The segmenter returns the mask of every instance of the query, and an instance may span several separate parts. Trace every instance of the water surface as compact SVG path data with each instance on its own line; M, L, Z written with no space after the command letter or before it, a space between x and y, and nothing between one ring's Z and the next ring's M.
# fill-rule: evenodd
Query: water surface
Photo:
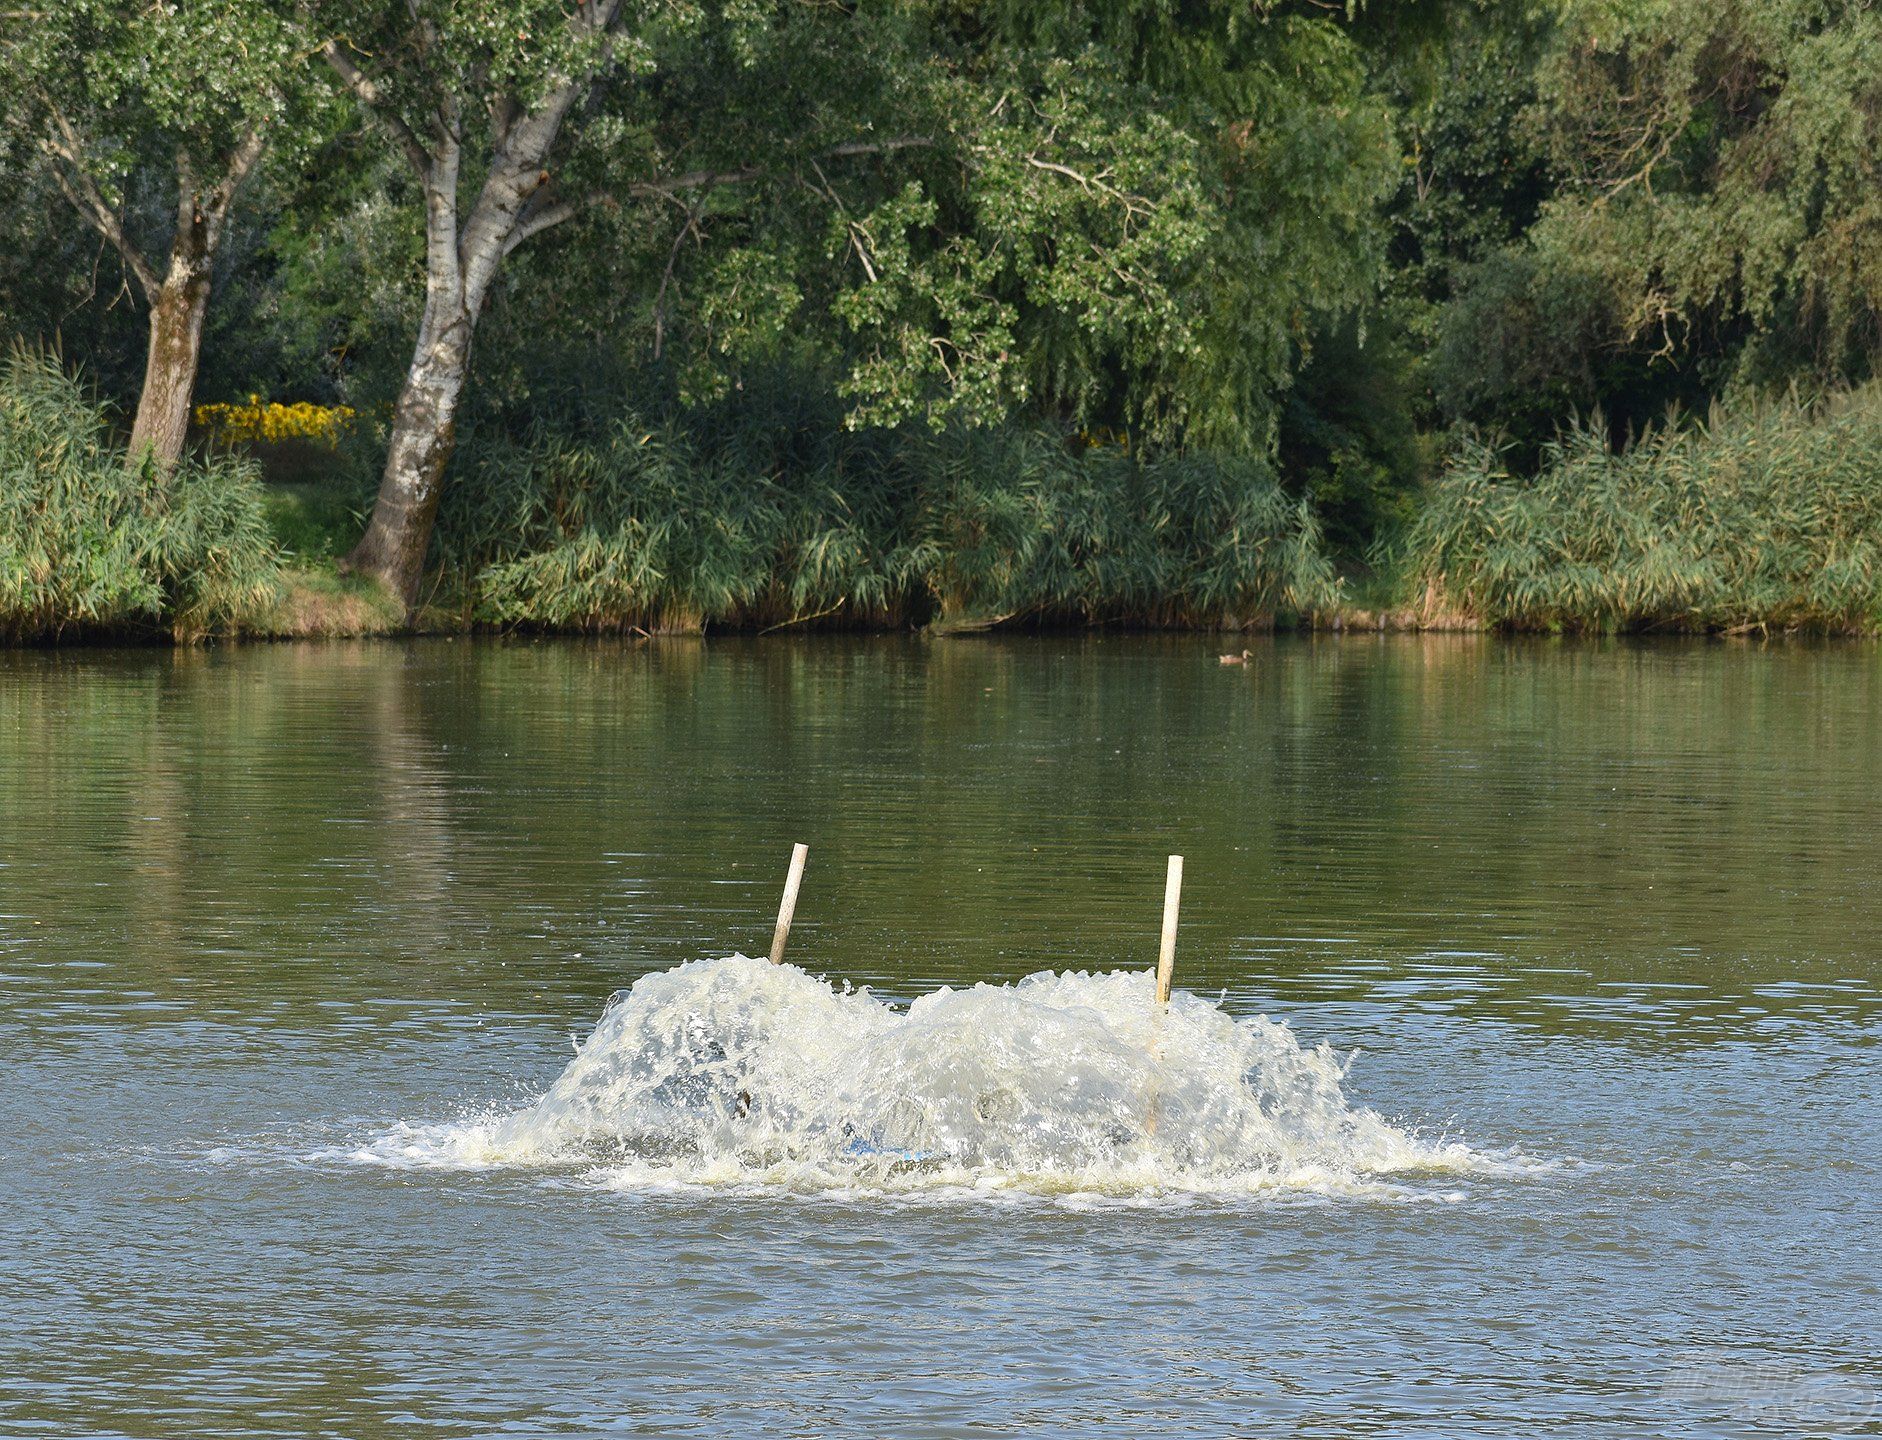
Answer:
M1882 652L1873 646L1516 643L1476 638L1283 638L1224 668L1205 639L1045 638L1005 641L453 642L0 655L0 1145L0 1432L123 1434L906 1436L1876 1434L1882 895ZM791 841L813 846L791 958L900 1007L942 987L1153 963L1165 853L1188 856L1177 982L1243 1019L1265 1014L1353 1059L1344 1096L1409 1135L1523 1163L1401 1177L1378 1188L1298 1185L1251 1193L890 1194L864 1188L614 1184L592 1166L370 1164L393 1139L523 1110L553 1084L617 987L693 959L764 949Z

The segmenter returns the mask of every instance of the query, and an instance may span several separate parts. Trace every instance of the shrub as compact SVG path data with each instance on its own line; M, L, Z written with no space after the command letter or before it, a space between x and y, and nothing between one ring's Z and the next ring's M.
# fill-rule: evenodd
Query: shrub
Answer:
M330 489L334 478L349 469L343 448L360 437L355 409L345 406L325 406L304 402L266 402L253 393L244 404L198 404L191 415L196 432L214 450L244 454L257 461L270 484Z
M70 630L116 631L163 624L180 638L236 627L271 604L278 591L278 562L264 516L259 482L252 463L227 457L183 464L168 474L147 463L131 466L109 440L105 416L51 355L16 351L0 367L0 632L13 639L52 637Z
M1045 620L1202 625L1266 622L1277 612L1302 613L1334 603L1339 590L1310 506L1287 498L1264 460L1173 455L1144 461L1110 448L1072 452L1047 433L985 430L936 439L923 446L919 525L926 586L945 616L1027 616Z

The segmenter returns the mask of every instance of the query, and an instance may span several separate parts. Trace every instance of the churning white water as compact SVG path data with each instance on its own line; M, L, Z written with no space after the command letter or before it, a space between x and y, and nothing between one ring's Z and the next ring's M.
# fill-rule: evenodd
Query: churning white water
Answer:
M911 1194L1013 1193L1124 1199L1174 1193L1230 1196L1279 1191L1400 1195L1413 1177L1510 1168L1512 1162L1451 1142L1428 1142L1345 1099L1343 1062L1326 1046L1305 1050L1286 1026L1263 1017L1236 1019L1212 1002L1178 991L1165 1010L1155 1005L1149 972L1040 972L1011 985L939 990L900 1010L863 991L836 988L796 967L736 955L648 975L612 998L591 1035L547 1093L517 1114L454 1125L402 1128L355 1158L393 1165L577 1167L592 1182L623 1188L707 1186Z

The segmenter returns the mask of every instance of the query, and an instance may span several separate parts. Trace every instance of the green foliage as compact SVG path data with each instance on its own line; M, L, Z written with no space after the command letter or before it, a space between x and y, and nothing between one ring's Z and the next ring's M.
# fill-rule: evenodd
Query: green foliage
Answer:
M1529 115L1536 101L1536 70L1543 38L1529 7L1483 7L1453 4L1428 6L1425 32L1408 43L1390 29L1378 63L1400 130L1404 175L1388 208L1395 225L1391 255L1394 290L1430 304L1449 299L1458 269L1479 263L1525 236L1555 186L1547 145Z
M1375 206L1396 180L1391 126L1337 15L1262 14L1227 2L1091 16L1085 7L981 11L912 1L868 8L753 4L625 11L602 84L566 123L544 197L595 194L603 202L517 251L492 297L489 328L504 330L508 311L533 329L603 336L632 360L670 365L694 399L717 399L749 372L806 355L842 374L853 425L998 423L1018 415L1131 430L1140 440L1262 453L1300 342L1320 321L1365 303L1385 236ZM344 35L393 112L423 137L449 112L470 155L487 148L489 114L507 113L500 76L523 88L576 61L559 7L522 0L472 7L421 6L423 44L403 10L360 0L326 0L312 8L322 35ZM512 345L479 337L479 367L491 383L509 387ZM467 210L482 175L467 165L461 197ZM376 292L384 249L364 257Z
M1570 256L1538 253L1533 247L1518 243L1453 272L1454 296L1441 312L1427 357L1427 376L1441 416L1495 430L1510 442L1514 464L1529 470L1567 417L1602 406L1623 432L1665 411L1670 400L1703 398L1670 390L1669 381L1680 377L1656 373L1647 355L1627 340L1618 311L1621 303L1610 277Z
M917 524L935 562L924 577L944 616L1025 616L1059 620L1212 626L1265 622L1278 612L1297 615L1333 604L1339 592L1312 508L1283 494L1268 463L1254 458L1197 455L1140 460L1110 447L1073 452L1055 438L1031 432L972 433L923 448L924 481Z
M869 420L899 420L942 380L964 398L944 413L983 421L1029 407L1074 424L1129 427L1140 440L1248 453L1269 451L1277 398L1312 327L1362 305L1372 290L1385 235L1376 206L1395 182L1394 145L1384 107L1365 92L1362 59L1337 21L1280 14L1253 16L1233 5L1111 7L1105 11L1049 5L997 12L976 89L951 97L959 185L944 170L922 176L932 211L893 219L914 234L942 219L941 234L910 241L907 262L846 293L838 307L862 348L852 385Z
M1398 557L1408 583L1428 611L1458 611L1510 628L1582 630L1796 628L1824 631L1873 630L1882 620L1882 392L1868 388L1816 409L1794 400L1717 413L1705 428L1664 426L1615 454L1602 426L1577 426L1545 449L1540 474L1528 481L1512 478L1494 447L1468 443L1434 489Z
M1404 333L1392 326L1371 332L1355 318L1317 336L1286 400L1278 431L1277 466L1289 491L1306 497L1325 527L1329 544L1343 556L1363 556L1381 536L1395 532L1409 516L1412 499L1424 469L1424 448L1414 422L1416 399L1412 392L1417 368Z
M336 560L356 543L364 527L364 512L371 504L371 494L362 487L335 478L285 483L270 483L264 486L264 509L269 530L283 554L303 561Z
M473 444L462 458L469 479L446 496L435 549L449 587L465 594L477 616L494 621L588 628L694 628L707 619L742 624L781 620L846 605L852 620L885 616L907 590L910 561L896 547L898 497L892 476L852 498L845 483L852 471L870 468L874 438L850 435L827 409L815 430L764 424L727 407L728 427L649 421L633 414L585 434L538 421L518 438L502 432Z
M540 423L520 440L500 434L467 447L467 481L446 499L437 548L449 589L463 596L474 615L493 622L582 628L761 627L829 618L833 623L905 624L926 622L1246 623L1332 604L1338 591L1310 510L1283 494L1260 460L1136 459L1119 450L1075 447L1056 435L1027 430L950 427L940 432L844 431L834 409L775 391L680 420L647 421L631 415L595 431Z
M258 477L251 464L228 458L181 466L167 474L147 465L132 467L109 442L105 418L52 356L17 351L0 366L0 633L14 640L53 637L68 631L117 631L162 625L181 638L238 627L265 610L278 592L278 561L266 522Z
M1027 95L962 142L973 183L954 199L966 222L943 226L941 200L913 181L853 222L874 277L841 292L835 312L854 334L859 352L844 390L858 401L855 423L892 424L921 414L937 425L952 416L986 424L1041 387L1077 419L1090 419L1107 396L1100 382L1107 361L1154 374L1157 359L1195 344L1195 312L1182 302L1183 280L1219 221L1207 199L1197 140L1163 118L1151 95L1107 79L1095 56L1046 63L1035 77L1019 66L1009 81Z
M821 614L846 622L1001 616L1208 622L1326 604L1325 550L1350 559L1417 519L1417 572L1459 603L1520 625L1736 625L1760 595L1779 622L1838 627L1862 607L1802 601L1783 564L1682 590L1654 576L1725 574L1709 549L1677 565L1658 532L1668 476L1790 434L1799 448L1764 489L1720 482L1687 540L1762 555L1753 504L1776 546L1817 544L1792 518L1817 484L1825 517L1855 513L1851 419L1754 408L1753 396L1863 383L1882 344L1882 13L1868 4L1586 0L1357 6L894 0L867 8L708 0L623 8L607 47L558 0L324 0L143 6L83 1L0 17L1 333L65 343L114 399L129 398L145 354L139 291L59 193L86 180L143 253L156 257L191 184L204 185L257 125L271 147L218 258L199 397L342 401L359 410L359 433L335 475L264 489L267 520L287 552L320 563L348 547L417 327L426 265L423 200L400 145L366 145L333 122L358 116L318 54L333 39L374 79L381 116L461 143L460 215L471 213L496 137L562 76L607 61L564 127L530 207L594 198L578 217L519 246L488 293L430 585L476 616L505 623L767 625ZM96 589L96 614L178 614L175 570L164 594ZM1449 430L1493 435L1425 492L1418 485ZM1696 412L1732 398L1711 432L1660 429L1613 455L1673 404ZM5 554L30 550L26 500L7 496ZM1506 555L1470 527L1490 514L1531 549ZM1129 435L1130 452L1066 444L1074 433ZM776 375L817 376L787 398Z
M87 223L105 233L119 226L118 248L157 257L168 246L178 215L211 206L210 196L236 153L255 135L288 153L304 140L311 122L297 32L286 7L249 0L193 0L188 4L122 4L115 0L66 0L60 5L0 12L0 143L10 168L42 166Z
M283 7L246 0L194 0L189 4L124 5L116 0L67 0L60 5L0 14L0 75L5 76L10 117L29 126L10 140L40 139L70 165L82 163L110 203L117 201L134 169L154 152L166 168L174 162L206 171L251 131L285 119L293 107L290 80L299 68L295 31ZM62 154L65 146L83 147L76 156Z
M1536 226L1535 245L1604 271L1620 295L1620 323L1654 347L1733 358L1746 378L1769 381L1772 357L1793 374L1799 361L1822 380L1865 378L1882 337L1882 15L1872 5L1783 0L1757 5L1678 0L1635 6L1604 0L1555 0L1555 35L1539 74L1540 110L1564 186Z
M250 247L223 290L224 303L212 309L200 401L238 400L256 391L271 399L301 399L354 406L367 426L390 409L409 361L422 302L424 261L422 197L404 159L368 151L351 137L323 147L298 179L266 174L255 200L266 220L264 233L232 236ZM543 349L566 344L577 317L554 306L544 288L524 298L528 328ZM238 348L214 329L219 322L247 330ZM222 361L231 351L252 357L248 367Z
M1428 2L1415 6L1362 6L1350 28L1357 46L1368 58L1374 97L1395 127L1399 165L1379 208L1387 241L1383 259L1367 258L1378 302L1355 314L1324 317L1306 331L1279 417L1277 460L1289 490L1310 497L1322 516L1330 543L1349 562L1365 555L1407 519L1436 444L1419 434L1466 417L1519 433L1534 447L1573 405L1593 403L1582 386L1533 390L1523 381L1506 384L1498 362L1528 344L1525 314L1478 303L1498 287L1472 285L1473 274L1524 235L1551 186L1545 151L1524 113L1533 100L1538 34L1526 8ZM1561 355L1561 335L1538 334L1534 352L1550 364ZM1478 364L1479 333L1488 326L1497 342ZM1578 380L1588 357L1571 354L1567 362Z
M113 258L94 231L79 222L51 176L35 155L12 153L0 145L0 191L9 202L0 206L0 354L16 345L56 346L68 354L84 357L86 376L105 395L134 404L147 356L148 328L145 314L124 300ZM141 215L133 217L133 226L141 229Z

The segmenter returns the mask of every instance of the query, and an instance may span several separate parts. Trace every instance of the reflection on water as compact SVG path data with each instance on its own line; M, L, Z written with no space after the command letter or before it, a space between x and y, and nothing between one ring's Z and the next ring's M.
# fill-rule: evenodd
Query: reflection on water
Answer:
M1882 654L1872 645L1598 644L1352 637L1273 641L1245 669L1217 667L1207 640L1122 638L614 643L453 642L0 655L0 1037L15 1065L0 1099L0 1425L106 1432L819 1434L1222 1433L1261 1424L1333 1434L1743 1433L1742 1420L1666 1382L1675 1351L1835 1378L1874 1354L1877 1289L1860 1238L1878 1188L1873 1067L1882 952ZM1271 1203L1265 1212L978 1212L595 1190L556 1174L374 1170L337 1160L396 1133L522 1109L549 1087L616 987L696 958L764 948L791 840L812 844L792 959L895 1001L1044 970L1146 969L1154 956L1165 853L1189 857L1177 982L1235 1015L1285 1018L1304 1043L1362 1052L1346 1083L1357 1102L1438 1141L1559 1161L1546 1172L1466 1177L1457 1206Z
M1143 964L1154 951L1163 852L1190 854L1182 976L1193 988L1471 1012L1552 1030L1662 1030L1687 1041L1870 1015L1882 889L1867 881L1880 842L1882 665L1871 647L1546 646L1435 638L1276 643L1247 670L1211 670L1200 644L1133 640L814 644L447 644L12 656L0 662L0 800L8 812L5 946L17 965L82 964L59 940L80 935L110 951L110 970L27 995L29 1006L136 999L138 1008L352 1005L391 967L415 967L405 986L448 1002L473 976L484 995L532 1009L546 988L600 998L635 973L762 944L791 839L813 842L811 877L793 955L899 995L1062 964Z

